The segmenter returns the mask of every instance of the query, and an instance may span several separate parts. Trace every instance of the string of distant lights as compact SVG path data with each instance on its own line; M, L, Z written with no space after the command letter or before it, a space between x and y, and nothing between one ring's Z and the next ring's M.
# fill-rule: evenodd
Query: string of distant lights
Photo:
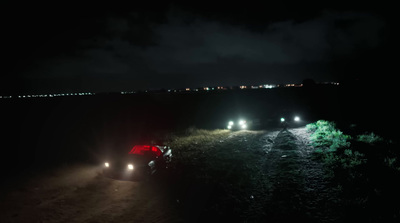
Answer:
M242 90L249 89L270 89L280 87L302 87L304 84L265 84L263 85L257 85L247 86L243 85L235 87L224 87L220 86L214 87L187 88L179 89L173 89L163 90L169 93L182 92L194 92L203 91L226 90L233 90L238 89ZM43 98L52 97L75 96L81 96L96 95L96 93L88 92L81 92L79 93L67 93L45 94L39 94L19 95L15 96L11 95L0 95L0 99L21 98ZM145 93L163 91L161 89L157 90L133 91L122 91L118 93L122 95L129 94L133 94L145 92ZM338 86L340 84L337 82L323 82L319 84L325 84L334 85Z

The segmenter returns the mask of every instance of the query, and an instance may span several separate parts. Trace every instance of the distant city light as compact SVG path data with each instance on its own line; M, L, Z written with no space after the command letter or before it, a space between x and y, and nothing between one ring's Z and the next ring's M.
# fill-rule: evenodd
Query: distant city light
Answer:
M241 89L270 89L280 87L303 87L303 84L296 84L290 83L292 84L269 84L253 85L245 86L247 85L231 86L224 87L222 86L207 87L191 88L187 87L178 89L168 89L167 92L187 92L191 91L196 92L202 91L219 90L235 90L238 86L240 90ZM78 96L95 95L95 93L89 92L71 92L69 93L58 93L40 94L36 94L16 95L13 97L18 98L24 98L22 99L31 98L40 98L55 97L74 96ZM326 85L333 85L337 86L340 84L337 82L317 82L317 84ZM138 93L135 91L120 91L119 93L122 95L129 94L133 94ZM0 95L0 99L8 99L14 96ZM142 92L153 92L158 90L145 90ZM164 92L165 90L160 89L159 88L160 92Z
M275 85L269 85L265 84L264 86L263 84L264 88L269 89L275 88L277 86Z
M15 97L19 98L38 98L53 97L70 96L75 96L95 95L95 93L87 92L83 92L79 93L71 93L63 94L65 93L53 94L35 94L19 95ZM5 98L12 98L12 96L0 96L0 99ZM121 94L128 93L133 93L131 92L121 92Z

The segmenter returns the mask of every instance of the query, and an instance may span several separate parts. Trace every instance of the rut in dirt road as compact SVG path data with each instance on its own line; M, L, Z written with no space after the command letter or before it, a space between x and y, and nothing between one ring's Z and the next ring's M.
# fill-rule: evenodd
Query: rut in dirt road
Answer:
M251 221L269 220L273 222L289 221L324 222L331 222L337 220L337 215L333 210L331 199L333 195L327 184L324 174L322 164L311 159L312 149L308 141L308 135L305 128L295 128L297 129L284 130L270 134L265 135L261 140L267 145L265 151L266 153L263 168L263 185L258 192L261 197L251 208L254 208L252 217L247 218Z

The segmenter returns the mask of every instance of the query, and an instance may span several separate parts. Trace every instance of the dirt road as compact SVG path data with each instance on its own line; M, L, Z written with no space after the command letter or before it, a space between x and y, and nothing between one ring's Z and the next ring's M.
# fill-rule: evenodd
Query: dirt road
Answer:
M169 213L168 206L163 204L165 197L162 193L158 194L153 193L154 188L144 183L127 181L121 181L105 178L99 174L99 167L80 165L78 166L70 167L50 173L46 173L43 177L36 177L12 189L2 200L0 210L1 222L134 222L174 222L176 217ZM156 209L159 207L165 207L162 209Z
M262 182L265 189L259 191L261 197L258 203L254 204L256 212L248 218L257 221L268 220L272 222L291 222L295 221L308 222L333 222L338 220L339 215L335 211L335 192L329 188L328 183L325 178L322 164L312 159L311 155L313 147L309 146L308 134L304 128L297 128L264 135L260 139L264 145L264 149L267 154L264 159L263 168L264 181Z
M100 174L101 166L85 165L75 165L42 173L38 176L27 177L21 181L10 182L2 191L0 207L0 222L199 222L205 220L230 220L236 222L279 222L296 219L311 222L335 222L339 216L335 212L334 193L328 188L321 165L311 159L311 149L308 145L308 136L304 128L297 128L286 131L246 131L232 132L226 131L209 138L203 138L200 142L196 138L185 144L176 144L174 151L174 167L149 182L141 182L123 181L106 178Z

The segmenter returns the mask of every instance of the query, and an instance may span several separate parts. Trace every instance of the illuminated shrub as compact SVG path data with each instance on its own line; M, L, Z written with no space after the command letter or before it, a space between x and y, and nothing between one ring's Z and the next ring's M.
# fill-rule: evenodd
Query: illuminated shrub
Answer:
M307 125L306 128L311 134L310 136L311 144L315 149L314 154L318 157L322 159L328 166L334 169L340 168L347 169L353 168L366 162L365 155L357 151L353 151L350 147L350 142L351 136L344 134L340 130L336 129L336 123L323 120L318 121Z
M339 148L349 147L351 143L347 141L352 137L343 133L335 128L335 123L323 120L318 121L307 125L306 128L311 134L310 138L314 147L317 148L330 151L335 151Z

